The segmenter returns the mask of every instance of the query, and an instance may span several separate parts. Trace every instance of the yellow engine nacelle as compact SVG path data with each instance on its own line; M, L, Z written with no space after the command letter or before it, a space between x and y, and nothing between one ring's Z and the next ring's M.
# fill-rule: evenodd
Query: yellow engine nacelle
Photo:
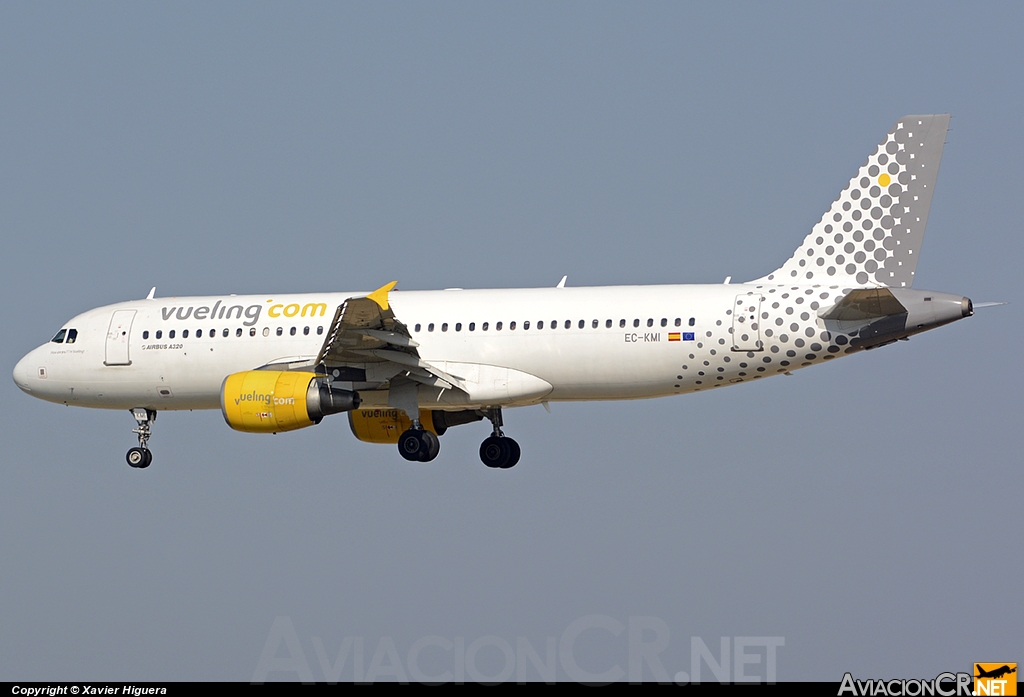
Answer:
M371 409L355 409L349 412L349 421L351 429L356 438L364 442L397 444L401 434L413 425L403 410L392 408L373 408ZM419 409L419 419L423 428L441 437L450 427L481 420L484 416L483 412L476 410L462 410L453 412Z
M327 415L357 408L360 400L357 393L330 387L327 379L314 373L285 371L257 371L230 374L223 383L221 399L222 413L229 426L242 432L273 433L295 430L317 424Z
M357 409L349 412L349 421L351 429L356 438L364 442L397 444L400 435L412 426L412 422L403 410L394 408L373 408L371 409ZM435 428L431 410L420 409L418 414L422 427L438 435L443 434L444 428L439 431Z

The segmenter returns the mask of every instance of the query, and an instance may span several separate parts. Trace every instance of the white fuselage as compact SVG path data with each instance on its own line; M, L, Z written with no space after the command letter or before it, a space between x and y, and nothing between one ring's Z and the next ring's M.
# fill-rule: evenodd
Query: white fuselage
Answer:
M827 333L817 310L833 305L845 291L838 286L719 285L687 285L391 292L390 301L396 318L407 326L423 361L466 381L470 395L454 402L441 400L434 407L514 406L544 401L634 399L688 393L781 373L843 355L855 349ZM15 382L33 396L67 405L120 409L143 407L155 410L219 408L222 382L230 374L271 364L308 362L318 355L338 305L364 293L326 293L318 294L160 298L121 303L88 311L64 324L78 335L73 343L46 343L26 355L15 369ZM365 404L387 404L387 393L360 392ZM497 374L510 385L496 393ZM517 392L511 384L529 384Z

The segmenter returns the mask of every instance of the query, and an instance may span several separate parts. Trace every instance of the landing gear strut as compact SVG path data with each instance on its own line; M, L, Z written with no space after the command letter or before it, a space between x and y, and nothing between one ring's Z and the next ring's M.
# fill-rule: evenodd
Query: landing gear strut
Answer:
M480 448L480 459L487 467L506 469L513 467L518 463L521 453L519 444L514 440L504 435L501 428L503 424L500 406L485 411L486 416L492 423L492 435L484 440Z
M139 446L129 449L126 455L126 461L132 468L146 468L152 463L152 454L147 445L148 441L151 436L151 425L156 419L157 411L141 408L135 408L131 412L139 426L132 432L138 435Z
M404 459L410 461L429 462L437 457L440 447L438 436L432 432L424 429L418 419L413 421L412 427L404 432L399 438L398 445L400 453Z

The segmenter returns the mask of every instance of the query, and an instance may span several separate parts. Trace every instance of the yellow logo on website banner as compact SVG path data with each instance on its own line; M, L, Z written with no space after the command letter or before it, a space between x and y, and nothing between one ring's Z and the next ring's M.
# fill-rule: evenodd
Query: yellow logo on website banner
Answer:
M974 696L988 696L992 695L1005 696L1017 696L1017 663L974 663L974 677L975 681Z

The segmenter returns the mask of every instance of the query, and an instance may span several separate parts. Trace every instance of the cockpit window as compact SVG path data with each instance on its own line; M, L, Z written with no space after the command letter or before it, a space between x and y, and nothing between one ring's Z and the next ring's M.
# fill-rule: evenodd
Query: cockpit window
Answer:
M59 344L64 342L67 331L66 329L61 329L53 338L51 341L53 343L57 343Z
M65 343L70 344L75 343L77 336L77 330L73 328L68 330Z

